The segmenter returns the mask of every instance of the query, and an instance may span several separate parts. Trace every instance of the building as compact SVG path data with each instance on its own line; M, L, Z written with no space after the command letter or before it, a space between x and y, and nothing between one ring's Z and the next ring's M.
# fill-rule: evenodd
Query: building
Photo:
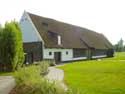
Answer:
M30 63L34 61L39 61L45 59L55 59L56 62L58 62L73 61L78 60L91 59L107 57L113 57L113 47L112 45L103 34L98 33L88 29L73 25L58 21L57 21L53 19L43 17L33 14L29 13L25 11L22 16L20 22L20 26L22 30L23 41L24 45L24 50L26 54L26 61Z

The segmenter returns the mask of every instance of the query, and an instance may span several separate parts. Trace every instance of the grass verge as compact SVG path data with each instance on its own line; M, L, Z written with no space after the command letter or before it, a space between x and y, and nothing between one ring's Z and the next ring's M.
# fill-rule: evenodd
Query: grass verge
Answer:
M84 61L73 63L68 64L60 67L60 68L64 70L65 74L65 83L70 87L68 88L77 89L83 92L81 93L84 94L125 94L125 61L125 53L117 53L114 58L107 58L100 60L102 61L94 60L88 61Z

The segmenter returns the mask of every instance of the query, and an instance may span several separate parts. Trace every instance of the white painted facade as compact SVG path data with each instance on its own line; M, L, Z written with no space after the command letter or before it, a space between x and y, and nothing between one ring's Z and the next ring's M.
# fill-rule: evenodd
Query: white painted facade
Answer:
M46 59L54 59L54 52L61 52L61 61L66 61L79 60L87 59L87 57L85 57L73 58L73 49L45 49L44 47L43 54L43 58ZM50 52L53 54L49 55L49 53ZM68 53L68 54L65 53L69 52Z
M37 30L31 20L29 16L25 11L23 15L24 16L22 16L20 21L20 25L22 32L23 41L24 43L27 42L35 42L42 41L42 40L38 32L37 31Z
M106 55L100 55L98 56L92 56L93 59L99 58L103 58L108 56Z

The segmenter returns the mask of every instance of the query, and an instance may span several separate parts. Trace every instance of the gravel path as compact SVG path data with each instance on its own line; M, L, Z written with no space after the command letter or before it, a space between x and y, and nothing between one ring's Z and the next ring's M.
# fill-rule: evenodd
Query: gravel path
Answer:
M63 70L53 67L49 67L49 72L46 76L46 78L50 80L51 81L57 81L61 83L62 87L66 90L67 90L67 86L65 85L63 81L64 77L64 73Z
M11 76L0 76L0 94L8 94L10 91L15 85L15 81L13 77Z

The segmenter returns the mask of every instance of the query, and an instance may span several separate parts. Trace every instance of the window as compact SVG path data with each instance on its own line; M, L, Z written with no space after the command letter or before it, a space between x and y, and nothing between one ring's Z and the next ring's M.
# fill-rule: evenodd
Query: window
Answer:
M66 51L66 55L68 55L68 51Z
M106 50L99 50L95 49L97 50L92 50L92 54L93 56L106 55L106 53L107 55Z
M86 50L82 49L73 49L73 56L74 58L81 57L85 57L86 55Z
M52 55L52 52L49 52L49 55Z

